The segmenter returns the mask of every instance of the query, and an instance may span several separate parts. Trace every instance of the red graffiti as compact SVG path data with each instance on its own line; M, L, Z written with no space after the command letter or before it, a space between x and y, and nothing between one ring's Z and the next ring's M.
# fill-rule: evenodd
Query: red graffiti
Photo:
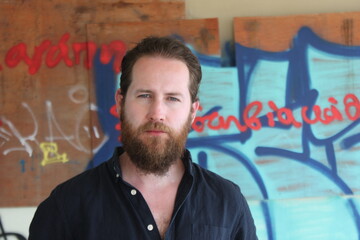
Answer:
M81 63L81 56L85 55L83 64L85 68L89 69L92 68L92 64L98 47L94 42L88 42L72 43L70 47L67 41L71 38L69 33L65 33L55 45L49 40L45 40L34 48L34 52L32 56L29 56L28 51L28 46L24 43L20 43L10 48L7 52L5 58L5 63L9 68L13 68L17 66L22 62L28 66L28 72L32 75L38 72L42 64L45 64L47 67L52 68L56 67L60 62L64 62L67 67L72 67ZM108 64L113 58L113 70L117 73L121 72L120 65L123 57L126 52L126 45L121 41L117 40L107 44L102 44L100 50L100 62L103 64ZM71 54L73 58L70 57ZM1 65L0 70L2 70Z
M119 114L116 108L116 105L113 105L110 109L110 114L117 118L119 118ZM121 126L120 122L116 124L115 129L119 131L121 130Z
M271 127L275 127L275 119L283 125L292 126L299 128L305 123L308 124L317 124L315 123L329 124L335 121L343 121L345 117L343 115L337 107L338 102L335 98L331 97L327 100L331 105L330 107L322 109L319 105L314 105L310 111L307 105L301 108L301 113L302 121L298 121L293 114L293 110L285 107L279 108L277 106L273 101L269 101L268 105L273 111L265 114L267 121L267 126ZM206 127L212 130L228 129L233 122L240 132L244 132L249 129L256 130L260 130L263 126L260 120L260 114L263 108L263 104L257 100L247 105L242 116L244 124L241 124L239 120L233 115L228 116L226 119L217 112L214 112L205 116L196 117L192 126L195 131L200 132L204 131L205 127ZM360 100L353 94L347 94L344 98L343 102L344 104L344 110L347 118L352 121L360 119ZM309 118L311 112L313 117ZM253 113L250 116L249 113ZM215 121L218 124L214 124Z
M353 94L349 94L347 95L346 95L343 102L345 106L345 111L348 118L353 121L358 120L356 119L360 118L360 107L359 99Z
M112 58L113 55L114 57L113 70L118 74L121 70L121 62L125 54L126 46L122 41L114 41L107 45L103 44L101 48L101 50L100 59L101 63L106 64L110 62Z

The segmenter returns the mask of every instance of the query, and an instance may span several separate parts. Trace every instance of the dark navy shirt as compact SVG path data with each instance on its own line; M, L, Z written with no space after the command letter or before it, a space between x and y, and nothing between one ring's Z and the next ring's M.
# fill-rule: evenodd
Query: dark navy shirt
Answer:
M98 240L103 239L110 240L114 239L121 240L160 240L161 238L154 219L144 198L138 190L126 182L122 180L118 158L123 152L123 148L117 148L112 158L98 166L79 175L57 186L48 198L40 204L31 223L29 240ZM186 170L178 189L173 215L165 236L165 240L202 240L243 239L250 240L257 239L254 223L248 206L237 185L207 170L192 162L190 154L186 149L183 159Z

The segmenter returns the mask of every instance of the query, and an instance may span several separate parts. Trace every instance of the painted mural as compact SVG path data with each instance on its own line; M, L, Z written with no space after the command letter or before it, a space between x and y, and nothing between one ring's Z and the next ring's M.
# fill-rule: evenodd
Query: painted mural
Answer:
M200 90L201 110L195 120L187 145L196 161L201 165L239 184L250 203L257 225L260 239L359 239L360 225L359 208L360 201L358 197L360 164L357 153L359 138L360 107L359 96L360 90L359 73L360 48L335 45L320 38L307 27L301 29L295 39L294 47L286 52L271 53L236 45L236 67L220 67L214 57L198 55L202 61L203 81ZM117 84L104 85L104 76L108 73L109 84L116 75L111 75L111 65L106 66L95 62L97 87L98 105L100 109L112 109L112 101L105 99L109 92L114 93ZM100 150L99 155L103 151L111 152L118 135L114 131L118 123L115 113L113 117L101 115L103 126L109 138L115 140L107 142L109 146ZM95 156L92 163L98 165L104 158ZM350 77L350 81L344 81L345 77Z

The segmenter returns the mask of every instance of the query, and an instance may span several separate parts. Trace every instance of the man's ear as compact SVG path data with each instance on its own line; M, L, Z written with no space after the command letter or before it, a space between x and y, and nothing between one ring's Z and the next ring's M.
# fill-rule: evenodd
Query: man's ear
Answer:
M119 118L120 116L121 108L123 99L123 95L121 94L121 90L120 88L116 90L115 96L116 108Z
M196 100L193 104L192 102L191 109L191 116L192 120L191 122L192 124L196 116L196 114L200 106L200 104L199 100Z

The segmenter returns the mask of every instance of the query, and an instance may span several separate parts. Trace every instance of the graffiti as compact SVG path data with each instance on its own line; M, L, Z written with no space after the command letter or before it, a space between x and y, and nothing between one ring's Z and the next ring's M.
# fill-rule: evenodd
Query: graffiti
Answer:
M1 118L0 133L0 146L2 149L2 154L6 155L16 151L25 151L29 157L32 157L35 147L41 150L43 154L43 158L41 162L42 167L48 164L58 162L64 163L69 161L69 156L64 153L58 153L58 143L62 141L66 142L75 149L81 152L89 153L98 151L104 143L108 140L107 136L102 135L96 126L90 126L83 125L82 120L89 113L89 109L96 112L99 109L93 104L80 106L78 110L77 118L75 119L73 132L72 130L70 134L67 134L59 122L54 112L54 108L51 101L45 101L46 124L41 126L40 130L39 121L31 107L26 103L22 103L22 106L29 115L33 127L25 130L30 134L24 134L7 118L3 116ZM83 103L87 100L87 92L83 87L75 86L69 90L69 99L76 104ZM88 147L84 146L80 139L81 132L85 132L89 139L93 138L101 140L91 151ZM11 141L12 143L17 142L18 146L7 147L7 143ZM39 130L47 132L47 134L39 136ZM86 92L83 94L74 94L79 91ZM22 165L22 170L24 169L24 165Z
M246 110L246 102L256 98L265 99L277 95L277 102L285 103L282 108L269 104L270 109L279 112L281 108L290 124L296 118L289 114L293 112L302 117L302 123L295 122L299 128L289 128L269 122L276 128L267 128L265 132L237 135L232 138L223 138L223 142L216 141L211 143L213 149L226 153L232 153L246 166L252 177L256 182L263 199L290 198L300 198L312 196L354 195L354 191L358 191L359 177L352 174L343 162L346 159L353 159L352 167L359 169L358 155L343 143L350 138L354 141L351 146L355 147L359 140L358 135L359 113L358 87L360 83L358 79L346 80L347 73L351 72L357 75L351 67L360 57L357 47L350 47L336 46L319 38L308 28L302 28L294 41L293 48L286 52L272 54L254 49L250 49L237 44L237 65L239 85L240 114ZM359 209L353 198L342 200L348 206L345 211L351 218L355 227L351 230L353 239L358 239L360 232L360 220ZM261 84L263 73L271 74L273 66L279 74L271 83L272 91L268 91ZM332 79L326 78L334 60L339 64L343 64L338 71L346 74L336 80L337 74ZM264 220L268 232L274 232L274 219L270 215ZM242 139L242 145L236 150L226 144L235 139ZM269 171L277 172L280 180L265 180ZM283 163L269 162L265 165L257 164L257 159L271 159ZM280 166L288 172L294 172L294 178L275 168ZM343 112L337 107L338 99L343 99ZM271 205L265 205L261 209L271 208ZM253 88L257 90L262 96L253 92ZM264 122L269 115L262 115ZM255 145L251 144L252 139L256 140ZM271 234L267 239L275 239ZM350 94L346 91L352 91L356 94ZM312 108L312 115L308 112ZM292 166L297 166L296 171ZM331 106L327 107L330 102Z
M254 101L246 106L243 114L243 118L244 125L241 124L240 120L236 118L236 116L231 115L226 118L220 115L218 111L212 112L204 116L196 117L192 129L198 132L203 132L205 127L206 127L212 130L229 129L232 122L240 132L244 132L250 129L255 130L259 130L263 127L262 120L259 116L265 115L266 118L265 125L269 127L275 127L275 123L277 122L283 125L293 126L297 128L302 127L303 123L298 121L294 116L292 109L284 107L279 108L273 101L269 101L268 104L273 111L265 114L261 112L263 109L263 104L258 101ZM319 122L323 124L329 124L335 121L343 121L344 119L343 115L335 105L339 102L334 97L329 98L329 102L333 104L330 108L321 109L321 106L317 105L313 106L312 111L310 111L308 106L303 106L301 109L301 114L303 122L307 124L315 124ZM344 107L347 118L352 121L357 121L360 117L360 100L353 94L347 94L344 98ZM213 108L221 109L221 106L217 106ZM309 118L310 115L314 115L313 119Z
M11 134L2 127L3 123L0 119L0 147L3 146L6 142L10 140Z
M36 135L38 131L38 124L36 120L36 118L33 112L30 107L26 103L22 103L22 106L26 109L34 123L33 130L33 132L25 136L22 135L17 127L13 125L11 121L4 117L2 117L2 126L0 127L0 131L7 134L3 139L6 141L10 141L10 137L15 137L19 143L19 146L6 149L3 152L4 156L14 151L23 151L27 152L29 156L32 156L33 150L29 142L35 142L37 145ZM7 130L5 127L6 125L8 128Z
M342 69L334 76L360 76L360 71L352 67L360 58L359 47L347 47L339 46L340 51L332 44L320 39L308 29L304 27L295 39L292 49L279 53L270 53L248 48L237 44L237 64L235 68L210 67L202 61L203 75L203 82L200 88L201 109L193 124L187 145L197 163L239 184L248 200L257 200L261 203L257 206L251 205L259 231L260 239L277 239L276 236L292 234L290 239L305 239L294 231L289 234L276 218L293 219L293 224L308 222L308 218L319 219L330 223L320 227L308 236L329 232L318 239L329 239L334 232L325 230L330 225L336 230L347 229L348 235L338 239L359 239L360 231L360 219L358 201L353 196L358 193L360 178L358 174L360 166L355 148L360 144L360 106L358 91L360 84L358 79L347 81L341 78L330 83L328 69ZM103 161L105 153L109 154L117 143L117 134L114 129L121 130L112 97L118 84L113 82L114 76L110 67L102 64L96 57L94 63L97 106L107 113L99 115L102 128L110 139L92 160L88 167L96 166ZM324 201L309 201L325 211L319 212L313 209L312 205L300 200L293 205L287 203L286 199L299 199L322 196ZM309 215L289 214L293 211L298 213L298 209ZM344 65L340 67L325 65L335 63ZM345 195L334 200L328 197ZM340 209L343 215L339 216L336 209ZM222 91L218 92L221 84ZM276 200L281 199L281 203Z
M2 239L2 238L6 240L6 238L7 240L9 236L11 238L9 239L25 240L27 239L22 235L17 233L11 232L6 232L4 228L0 217L0 239Z
M288 239L308 239L318 235L320 239L332 239L335 231L345 232L347 236L337 236L337 239L360 239L360 202L353 196L359 194L360 166L358 149L360 145L360 105L359 96L360 56L360 47L347 47L331 44L319 38L309 28L302 28L294 39L293 47L285 52L269 53L236 44L236 67L222 68L206 62L207 58L199 55L203 71L203 82L200 88L201 109L192 126L187 145L192 153L195 162L237 183L248 200L259 230L260 239L275 239L279 236L292 236ZM26 44L21 43L11 48L5 56L6 67L13 68L24 62L27 66L30 74L36 74L42 65L55 67L62 62L70 67L80 64L81 54L88 52L83 64L87 68L93 68L96 102L79 109L72 129L64 128L58 118L52 101L45 101L46 124L40 125L31 107L25 103L21 104L34 124L31 133L24 134L5 116L0 118L0 146L5 156L15 151L24 151L31 157L35 146L42 150L44 156L41 164L45 166L53 162L69 162L72 158L58 149L59 142L65 142L78 151L91 152L80 140L80 131L90 138L102 139L93 151L94 155L86 168L91 168L105 161L119 143L119 132L121 128L113 97L118 86L117 75L125 47L121 41L115 41L107 45L98 46L90 42L67 44L71 36L64 34L56 45L45 40L34 49L34 54L30 58ZM86 87L77 85L70 89L67 96L73 104L86 104L89 95ZM81 120L90 109L98 114L100 127L82 125ZM308 222L309 218L325 221L316 228ZM282 223L287 221L298 227L293 229L284 228ZM311 229L306 238L297 229ZM19 145L15 147L6 147L14 138ZM20 160L21 171L25 171L25 162ZM46 134L38 135L46 127ZM304 197L311 200L303 201Z
M42 166L46 166L47 164L58 163L65 163L69 161L69 160L66 153L60 154L58 152L58 147L56 143L52 142L42 142L44 143L40 143L40 147L43 152L44 159L40 162Z
M33 55L30 57L28 52L28 48L26 44L22 42L12 47L6 52L5 61L6 66L10 68L15 68L22 62L28 66L28 73L32 75L36 74L40 68L44 63L48 68L53 68L62 62L68 67L73 67L80 64L82 55L84 57L83 66L88 69L92 68L93 59L96 53L98 46L93 42L86 42L72 43L70 47L68 43L70 37L70 33L64 33L58 42L54 44L49 40L44 40L37 46L35 46ZM108 44L103 44L100 46L101 52L99 57L101 62L104 64L108 64L113 58L113 70L116 72L120 72L120 64L126 51L126 45L121 41L113 41ZM72 59L70 55L74 55Z

